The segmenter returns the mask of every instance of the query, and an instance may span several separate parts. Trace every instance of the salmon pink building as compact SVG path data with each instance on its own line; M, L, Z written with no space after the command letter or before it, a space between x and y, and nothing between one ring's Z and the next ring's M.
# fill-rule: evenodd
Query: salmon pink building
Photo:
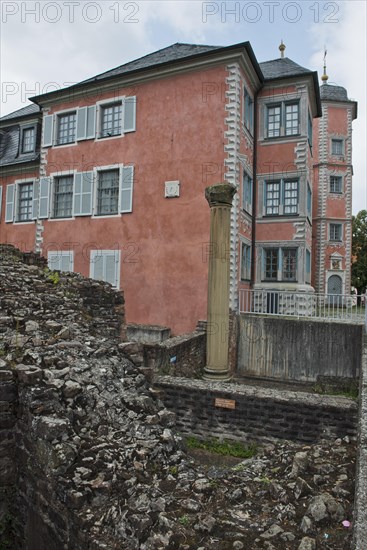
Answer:
M348 99L345 89L325 83L319 88L317 74L282 56L259 64L249 42L224 47L175 44L67 88L32 98L32 104L0 119L1 216L0 221L0 241L15 244L23 250L36 251L48 258L50 268L76 272L106 281L125 292L127 322L169 326L175 335L193 330L199 320L207 317L208 261L217 243L209 243L210 210L204 196L206 187L225 180L237 188L231 212L230 281L230 310L238 310L240 291L250 288L273 291L349 293L350 283L351 223L351 129L357 105Z

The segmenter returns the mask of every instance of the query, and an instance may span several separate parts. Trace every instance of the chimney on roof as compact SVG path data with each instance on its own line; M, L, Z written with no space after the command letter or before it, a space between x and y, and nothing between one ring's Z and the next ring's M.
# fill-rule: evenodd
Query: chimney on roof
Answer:
M281 44L279 45L279 49L281 53L281 58L284 58L284 52L286 48L286 47L283 42L283 40L281 40Z

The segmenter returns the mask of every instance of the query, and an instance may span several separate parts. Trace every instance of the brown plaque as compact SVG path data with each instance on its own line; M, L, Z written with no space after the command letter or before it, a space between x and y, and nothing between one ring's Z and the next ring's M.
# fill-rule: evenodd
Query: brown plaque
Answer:
M220 398L215 398L215 406L218 407L229 409L235 409L236 404L235 400L224 399Z

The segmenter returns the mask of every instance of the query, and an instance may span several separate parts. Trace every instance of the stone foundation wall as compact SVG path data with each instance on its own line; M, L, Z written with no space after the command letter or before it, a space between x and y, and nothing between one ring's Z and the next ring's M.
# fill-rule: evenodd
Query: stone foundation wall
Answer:
M355 511L354 536L354 543L353 548L356 550L365 550L367 538L367 333L364 338L360 384L360 402L358 432L358 450L356 480Z
M346 398L315 395L301 392L280 391L236 384L208 383L202 381L182 379L162 376L156 380L156 387L161 393L161 398L168 409L176 413L178 427L183 433L195 435L206 438L210 437L227 438L238 440L253 440L270 441L276 438L307 442L314 442L318 440L348 436L355 438L357 433L357 403ZM225 400L224 404L235 408L225 408L216 405L216 399Z
M162 373L179 377L200 378L204 369L206 355L205 351L206 341L206 334L202 332L195 332L185 335L174 337L157 344L143 344L144 362L145 367L153 370L155 374Z
M16 449L16 443L14 429L16 421L18 391L13 371L7 367L6 362L0 358L0 549L2 542L5 549L7 543L11 544L12 524L13 515L12 512L12 502L14 499L14 488L16 480L16 467L15 463ZM0 316L0 339L1 341L2 319Z

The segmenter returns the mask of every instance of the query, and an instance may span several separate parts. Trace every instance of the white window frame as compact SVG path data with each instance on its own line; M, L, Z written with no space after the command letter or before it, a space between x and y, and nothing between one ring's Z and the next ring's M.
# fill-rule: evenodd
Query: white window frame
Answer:
M309 284L311 284L311 280L312 262L312 256L311 249L310 251L307 247L305 250L305 282ZM306 268L310 267L309 268L309 269ZM309 262L309 266L308 264Z
M73 208L74 204L74 179L76 171L66 171L68 172L63 172L52 174L51 179L50 213L49 218L53 220L71 220L74 216ZM55 203L56 187L56 179L65 177L73 177L72 188L72 196L71 215L66 217L55 217L54 214Z
M291 176L284 178L280 178L272 180L264 180L263 185L263 217L276 217L280 216L289 217L294 217L299 215L300 201L300 181L298 177L292 177ZM297 197L296 212L290 212L292 213L285 212L287 206L285 202L285 191L286 184L290 183L297 183ZM267 205L268 201L268 185L278 185L278 204L271 207ZM269 208L275 208L279 208L277 213L268 213L267 210ZM292 193L294 190L291 190Z
M263 263L261 273L262 271L262 281L272 283L276 282L285 283L297 283L299 278L299 268L300 270L299 261L299 247L295 246L268 246L264 243L262 246L262 251ZM296 256L295 278L290 279L285 279L283 276L283 272L284 252L290 250L295 250ZM266 278L266 255L267 251L277 251L277 273L276 278Z
M108 218L119 217L123 214L133 212L133 207L134 181L134 166L132 165L117 164L113 165L101 166L94 169L94 180L95 182L93 194L93 218L99 219ZM119 172L118 202L118 209L117 214L98 214L97 210L98 206L98 186L99 172L109 171L111 170L118 170ZM126 210L122 210L121 205L121 180L123 176L124 168L128 168L128 167L132 166L133 173L133 177L131 189L131 197L130 208Z
M93 217L100 219L107 218L120 217L120 182L121 174L123 166L122 164L114 165L109 165L101 167L94 168L94 180L95 182L93 196ZM117 201L117 214L98 214L98 193L99 177L99 173L102 172L110 171L113 170L118 170L119 174L118 198Z
M252 251L251 243L246 240L241 238L240 241L240 281L249 281L251 278ZM244 261L244 248L246 249L245 262Z
M106 264L105 257L114 255L115 259L115 275L116 285L112 285L112 287L118 290L120 289L120 281L121 259L121 250L90 250L90 278L94 279L94 270L94 266L95 258L99 257L103 257L103 272L105 275L106 269ZM95 279L96 280L101 280L105 282L110 282L103 279Z
M252 215L253 188L253 179L250 175L247 169L245 168L242 172L242 209L249 214ZM246 196L246 186L250 187L249 188L250 196L249 195L250 200L245 200L249 198L247 197Z
M254 115L255 117L254 108L254 97L250 94L249 89L246 83L247 82L243 82L242 105L242 121L243 125L249 132L252 137L254 126ZM246 98L249 98L248 104L249 110L247 113L246 104ZM246 115L249 113L249 116Z
M73 249L68 251L48 251L48 268L54 271L70 272L74 272L74 253ZM61 268L62 258L65 257L69 257L71 269L66 270L62 270ZM52 266L50 262L52 257L59 259L59 263L60 265L58 267Z
M334 222L330 222L329 225L329 241L331 242L342 243L343 241L343 224L340 222L336 221ZM332 227L330 226L340 227L340 239L332 238ZM335 233L334 236L335 238Z
M22 126L20 130L20 154L23 155L30 154L34 152L35 152L36 148L37 134L37 126L34 124L30 124L28 125ZM33 148L29 151L23 151L23 145L24 133L29 130L33 130L34 132L34 139Z
M279 251L279 247L267 247L265 244L262 249L263 260L262 273L262 280L268 282L275 282L279 281L279 264L280 262L279 257L280 253ZM276 277L274 278L266 277L266 255L268 251L276 251L277 253L276 266Z
M300 124L301 106L299 98L294 98L296 99L282 100L265 103L264 132L264 137L270 140L274 139L287 138L293 138L300 135ZM297 105L298 120L297 125L297 133L287 133L286 112L286 106ZM269 109L273 109L277 107L281 108L280 109L280 116L279 131L279 135L273 136L269 136Z
M311 222L312 220L312 207L313 195L311 186L309 182L307 180L306 191L306 207L307 217L308 217Z
M344 183L343 180L343 176L340 174L330 174L329 179L329 193L335 195L339 195L343 194L343 187ZM332 191L332 186L331 182L332 178L338 178L338 179L340 183L340 190L337 191L333 190Z
M34 223L35 218L33 215L33 203L34 199L35 185L37 181L37 178L24 178L26 179L15 180L14 182L15 188L14 192L13 213L13 223L21 225L32 224ZM32 213L30 218L26 220L22 221L18 219L18 213L20 193L20 186L23 184L32 184L32 197L31 201L32 205Z
M118 139L125 136L126 133L134 132L136 129L136 96L120 96L116 97L113 97L101 100L96 103L96 134L95 141L104 141L112 139ZM106 136L101 136L102 124L102 114L105 107L111 106L119 104L121 102L121 133L116 135ZM134 128L129 130L125 130L125 102L130 99L135 101L135 107Z
M330 143L330 155L334 157L344 157L345 155L345 138L340 136L335 136L331 138ZM335 142L341 142L341 153L334 153L333 150L333 143Z
M66 111L62 111L55 113L56 117L54 122L55 130L55 143L53 143L57 146L69 146L76 143L77 125L77 118L78 108L74 108L76 109L71 109ZM72 116L70 115L74 115L75 119L74 138L72 141L68 141L63 143L59 143L60 118L68 116Z
M111 139L116 139L120 138L124 136L123 128L124 110L124 96L117 97L112 97L108 99L101 100L96 103L96 141L103 141ZM109 105L114 106L120 103L122 108L121 117L121 133L116 135L106 136L101 136L102 124L102 119L103 109Z

